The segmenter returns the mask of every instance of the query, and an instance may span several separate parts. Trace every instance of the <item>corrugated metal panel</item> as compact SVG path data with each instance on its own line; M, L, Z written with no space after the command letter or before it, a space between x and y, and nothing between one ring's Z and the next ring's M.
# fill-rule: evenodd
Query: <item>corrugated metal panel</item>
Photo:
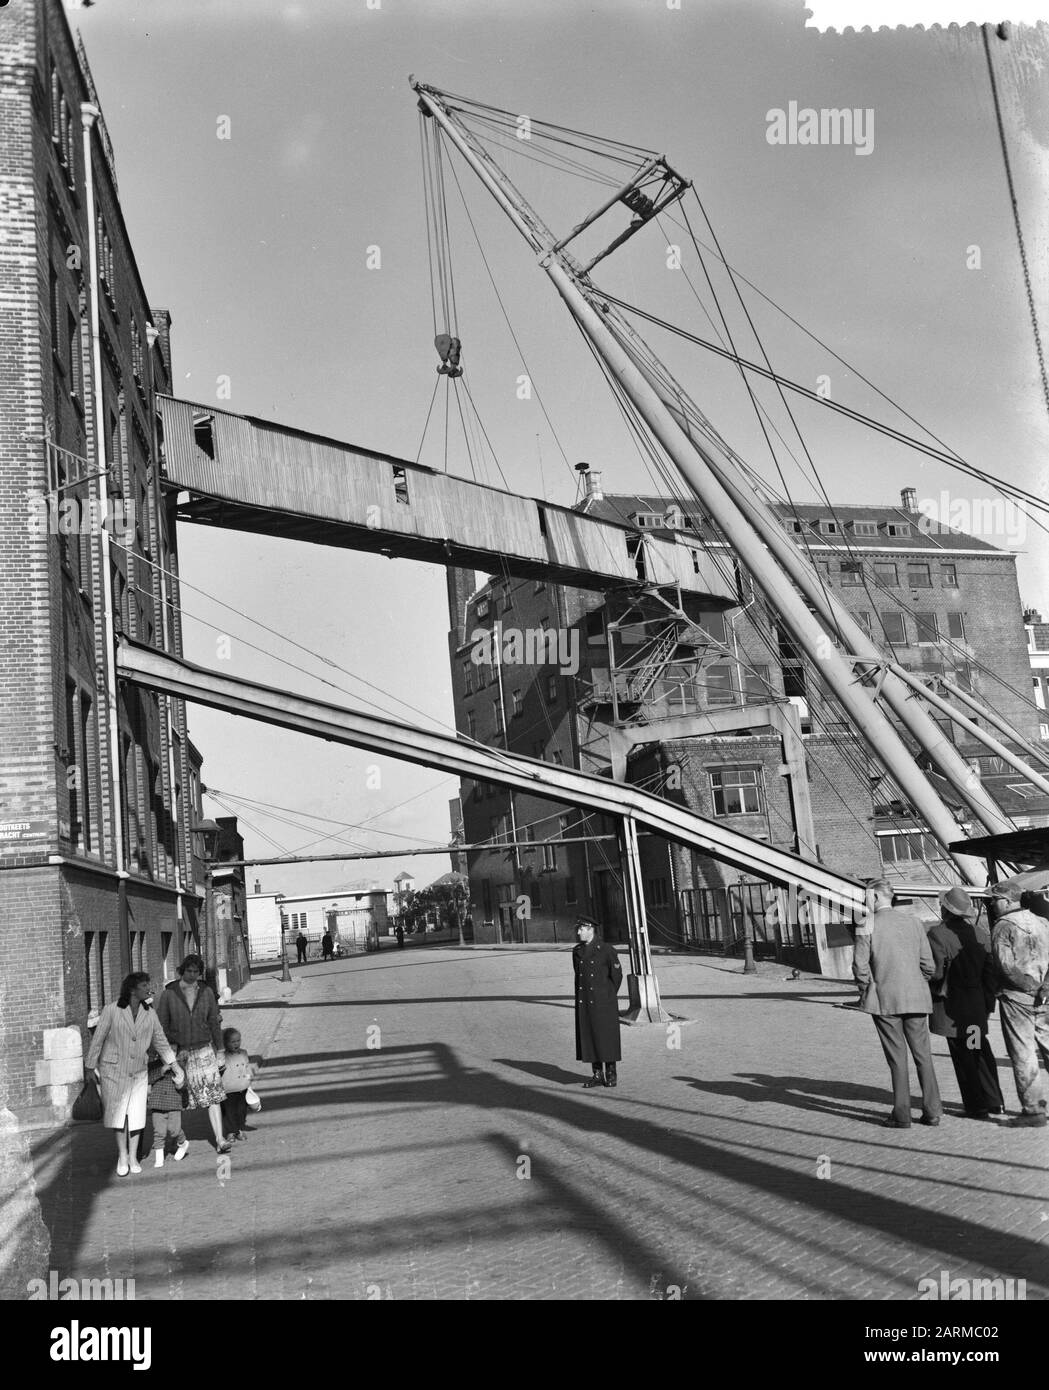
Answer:
M344 444L188 402L158 396L164 434L165 471L168 483L193 494L289 516L314 517L321 521L367 529L373 542L388 534L395 554L398 536L437 546L448 541L458 554L449 554L449 562L464 564L462 552L473 553L478 569L490 557L493 569L513 560L609 582L628 582L638 578L629 545L632 533L625 528L573 511L388 458L371 455ZM697 575L688 551L672 542L648 537L649 579L659 583L679 583L690 592L708 594L716 600L734 602L734 591L712 564L705 564ZM206 420L211 435L214 457L197 445L194 418Z

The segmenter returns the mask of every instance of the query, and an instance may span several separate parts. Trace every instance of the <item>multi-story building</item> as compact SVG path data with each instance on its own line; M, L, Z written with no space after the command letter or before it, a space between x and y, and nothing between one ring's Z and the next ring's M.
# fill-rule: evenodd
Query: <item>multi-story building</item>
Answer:
M0 1100L19 1114L66 1104L80 1077L85 1019L116 994L123 974L139 968L166 979L186 946L199 941L204 877L194 856L191 786L194 772L183 704L115 682L113 631L178 655L182 651L174 519L162 495L154 393L171 389L170 315L149 305L121 210L112 150L83 48L73 37L59 0L23 0L4 10L0 36L0 573L0 903L6 958L0 982Z
M1039 738L1043 741L1049 741L1049 622L1044 621L1041 612L1028 608L1023 614L1031 672L1032 696L1039 712L1038 725Z
M482 743L642 784L775 846L806 852L857 876L882 872L898 880L951 882L953 867L851 728L745 573L737 571L739 604L705 611L653 587L628 595L598 594L494 577L476 593L470 572L452 572L449 583L454 694L458 731ZM1013 554L929 520L908 488L900 505L782 506L779 522L807 551L826 584L888 654L931 684L941 676L986 699L1026 737L1039 737ZM612 825L562 805L478 782L462 783L465 842L492 846L468 855L475 929L480 939L565 940L581 906L598 912L613 940L623 933L622 874ZM747 914L763 937L766 885L746 882L703 855L643 834L639 842L646 911L654 943L707 942L718 948L741 936ZM696 505L661 497L607 496L592 484L582 506L593 515L643 533L674 532L733 572L733 556ZM945 718L940 723L1018 826L1049 822L1049 804L1030 784ZM956 804L961 838L966 815L943 783L945 799Z

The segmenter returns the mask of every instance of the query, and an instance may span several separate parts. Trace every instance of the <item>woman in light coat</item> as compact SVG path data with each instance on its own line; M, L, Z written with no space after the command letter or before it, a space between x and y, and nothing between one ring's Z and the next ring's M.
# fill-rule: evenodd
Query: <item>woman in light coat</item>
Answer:
M176 1056L156 1015L146 1002L152 991L148 973L136 972L125 977L117 1002L104 1005L85 1060L86 1071L93 1072L100 1086L103 1105L103 1125L116 1131L118 1155L117 1176L141 1172L138 1158L140 1135L145 1126L148 1085L147 1054L152 1046L166 1062L175 1063L176 1084L183 1085L182 1073L176 1062Z

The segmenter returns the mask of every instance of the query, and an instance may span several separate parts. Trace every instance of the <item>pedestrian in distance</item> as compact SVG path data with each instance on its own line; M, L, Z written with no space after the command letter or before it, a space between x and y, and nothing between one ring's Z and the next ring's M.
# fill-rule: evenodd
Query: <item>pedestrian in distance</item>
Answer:
M622 969L616 952L612 946L597 939L598 924L591 918L579 917L576 924L577 944L572 950L575 979L575 1023L577 1060L592 1063L592 1077L582 1083L585 1088L617 1086L617 1062L622 1058L617 994L622 981Z
M402 924L398 923L396 930L397 945L399 949L404 949L405 939L405 932Z
M992 933L992 950L996 973L1003 1034L1013 1071L1022 1113L1005 1122L1011 1127L1043 1127L1049 1122L1046 1092L1039 1075L1039 1058L1049 1068L1049 920L1023 907L1023 888L1007 882L990 889L996 917Z
M322 952L322 960L326 961L333 958L333 953L334 943L330 932L326 931L323 935L321 940Z
M148 1079L149 1083L148 1107L152 1117L154 1165L157 1169L163 1166L167 1152L170 1151L176 1161L182 1161L189 1147L182 1125L182 1114L184 1107L182 1088L186 1077L176 1062L166 1062L154 1048L149 1055Z
M176 1063L175 1047L166 1035L158 1014L146 1002L152 992L149 974L135 971L124 978L117 1001L103 1006L85 1061L86 1071L93 1072L100 1088L103 1105L103 1124L116 1132L118 1159L116 1172L119 1177L141 1172L138 1157L140 1137L145 1124L148 1089L148 1054L152 1047L166 1063ZM181 1076L181 1068L176 1065L176 1075Z
M295 941L297 952L297 963L302 964L306 962L308 950L308 939L301 930L297 936Z
M946 1039L967 1118L985 1120L1004 1111L1005 1105L997 1075L997 1065L988 1035L988 1020L995 1007L995 972L992 954L976 931L977 911L965 889L953 887L940 898L941 920L928 925L928 937L936 969L930 983L932 1008L929 1031Z
M157 1014L171 1042L179 1049L178 1059L186 1074L187 1109L206 1109L218 1152L229 1153L231 1146L222 1133L221 1103L225 1095L218 1067L218 1054L223 1051L221 1017L214 993L204 981L204 963L199 955L191 954L185 958L178 970L179 979L170 983L161 993L157 1003Z
M866 886L867 918L856 930L853 973L862 993L862 1010L872 1015L889 1066L893 1095L893 1111L882 1123L889 1128L911 1127L910 1088L907 1053L913 1057L921 1090L923 1125L936 1126L941 1123L942 1107L931 1051L928 1017L933 1008L928 982L935 970L932 950L923 925L914 915L893 907L893 888L886 879L872 879Z
M224 1054L220 1060L220 1067L225 1095L221 1105L225 1136L232 1141L246 1140L245 1126L248 1109L246 1092L251 1085L255 1072L248 1053L242 1047L240 1032L233 1027L223 1031Z

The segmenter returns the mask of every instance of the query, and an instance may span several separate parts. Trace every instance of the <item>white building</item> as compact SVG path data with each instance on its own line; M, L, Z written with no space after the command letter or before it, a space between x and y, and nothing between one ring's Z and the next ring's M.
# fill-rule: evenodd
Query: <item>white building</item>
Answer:
M281 905L283 901L283 893L263 893L256 881L255 892L247 894L247 915L249 954L252 962L266 960L279 959L281 951Z
M388 922L387 889L352 886L322 893L282 896L281 910L291 942L302 930L309 942L309 959L320 956L320 942L324 933L329 930L344 952L360 952L378 949L378 935L386 932Z

